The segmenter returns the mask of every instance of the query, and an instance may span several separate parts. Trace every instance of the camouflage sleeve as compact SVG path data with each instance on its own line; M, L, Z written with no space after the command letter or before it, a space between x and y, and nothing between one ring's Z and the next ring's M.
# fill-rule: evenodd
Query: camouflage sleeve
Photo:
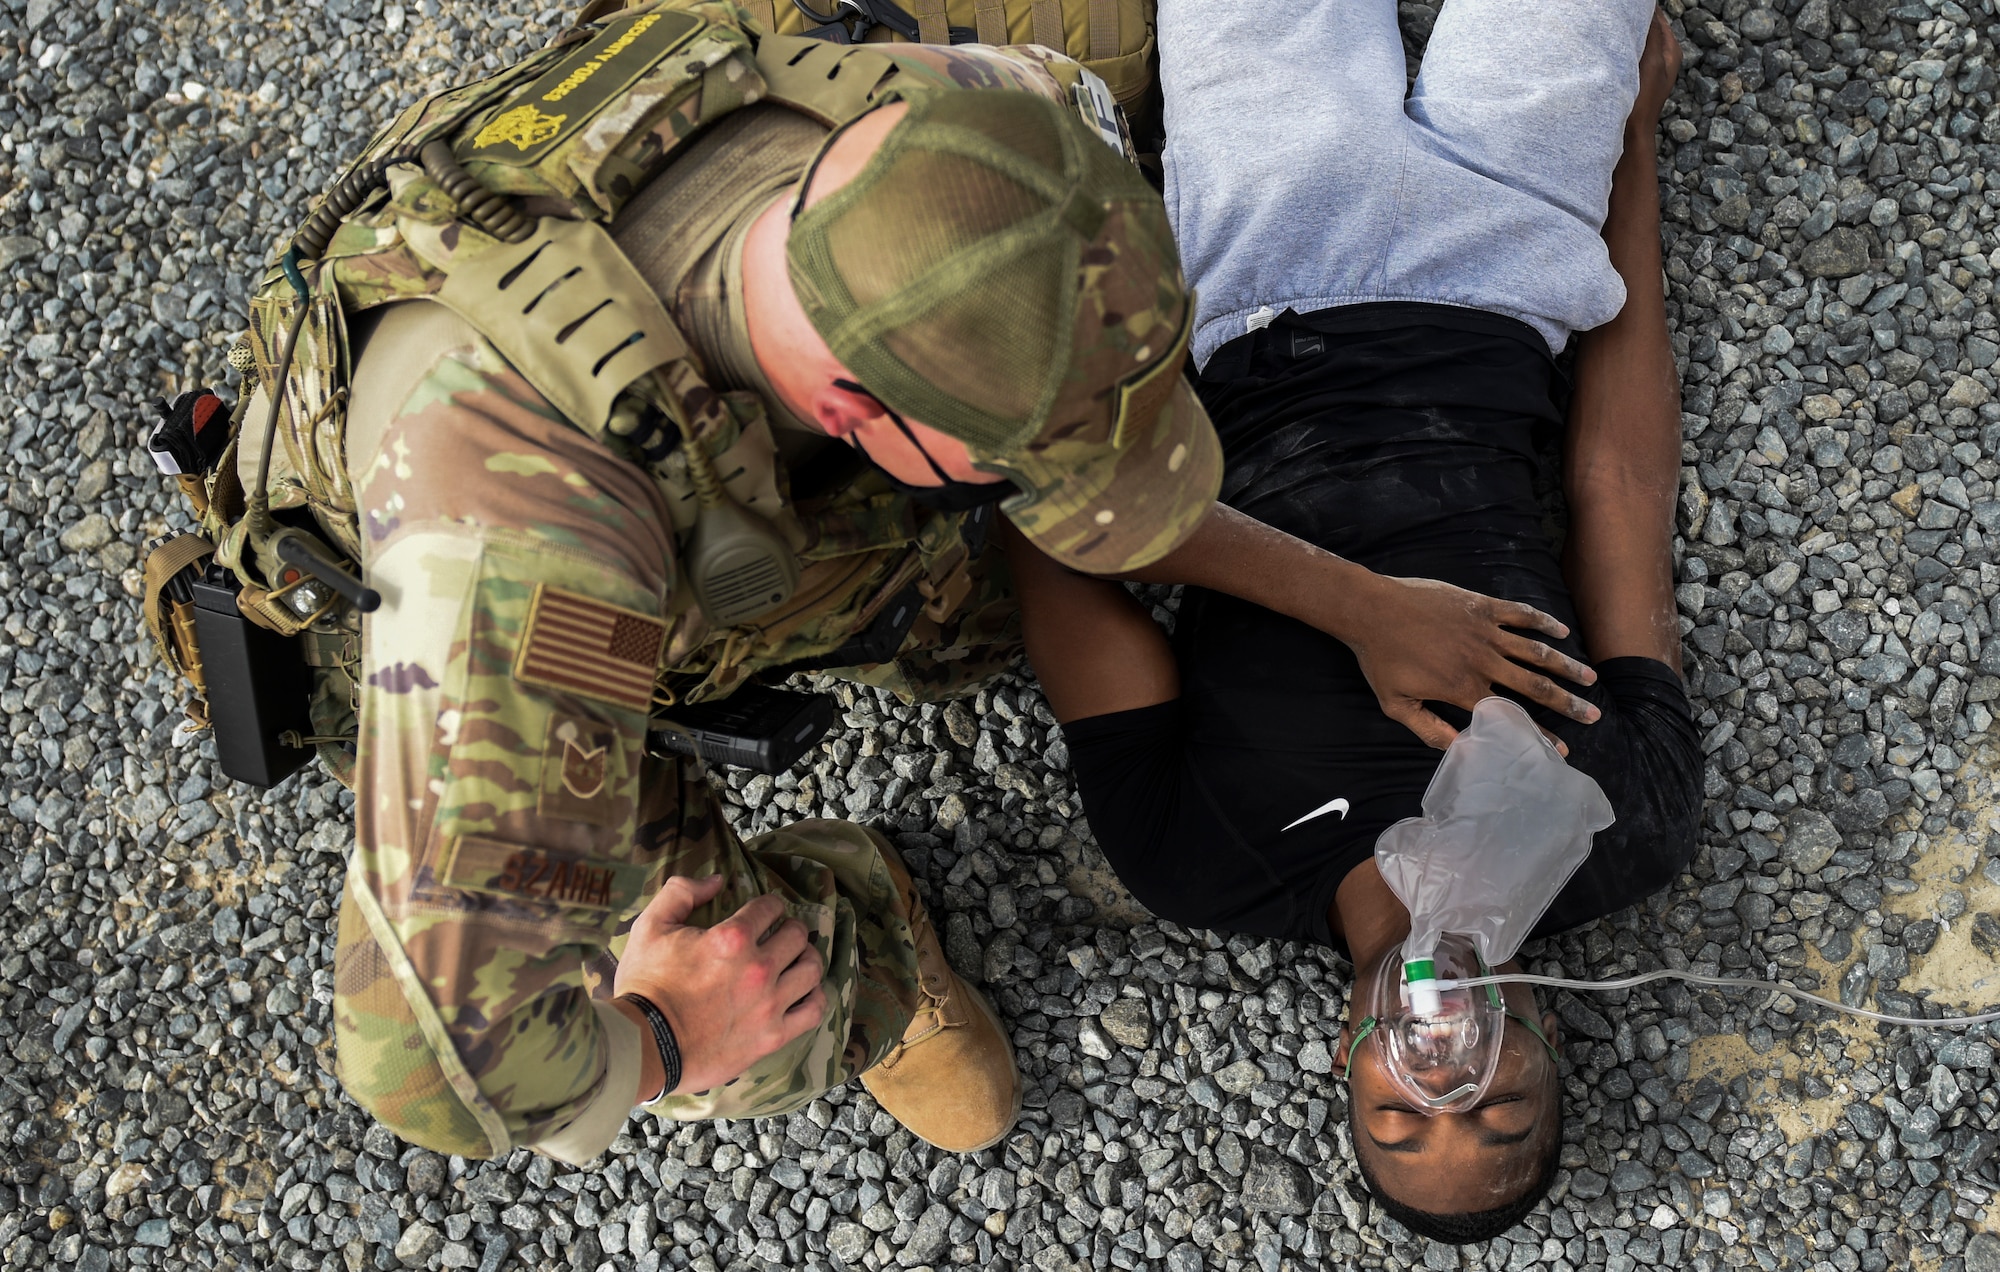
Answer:
M476 338L432 357L412 392L380 430L371 455L352 454L367 574L385 601L365 625L357 771L357 857L348 881L380 902L371 928L352 895L344 902L335 982L340 1074L350 1094L405 1139L480 1158L519 1144L557 1145L578 1121L609 1122L592 1156L625 1120L634 1093L610 1090L615 1058L636 1057L624 1018L593 1004L587 968L652 893L682 832L689 799L669 768L643 755L644 724L671 586L669 521L647 476L567 425L489 345ZM484 1111L453 1094L452 1077L476 1083ZM409 1004L412 985L436 1008L428 1025ZM706 825L704 792L691 789L697 820ZM448 1036L459 1065L426 1039Z

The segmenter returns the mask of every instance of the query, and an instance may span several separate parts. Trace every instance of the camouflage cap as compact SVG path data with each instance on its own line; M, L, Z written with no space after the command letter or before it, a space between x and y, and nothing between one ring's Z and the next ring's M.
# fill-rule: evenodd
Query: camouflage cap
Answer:
M789 275L806 314L835 355L884 405L964 442L981 468L1011 477L1023 492L1002 506L1018 528L1060 562L1091 573L1116 573L1149 564L1178 546L1206 514L1219 487L1222 463L1215 432L1181 374L1194 315L1163 205L1139 172L1058 103L1026 92L962 91L919 97L856 178L797 216L788 244Z

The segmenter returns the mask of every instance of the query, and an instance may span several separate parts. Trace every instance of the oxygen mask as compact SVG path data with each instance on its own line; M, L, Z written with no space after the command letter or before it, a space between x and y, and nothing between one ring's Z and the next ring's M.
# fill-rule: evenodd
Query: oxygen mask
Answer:
M1609 801L1592 778L1567 764L1519 705L1497 697L1476 703L1471 723L1449 747L1422 800L1423 816L1396 822L1377 839L1374 856L1383 879L1409 911L1411 927L1404 945L1404 981L1417 1016L1433 1016L1441 1003L1434 963L1446 933L1465 937L1482 963L1498 965L1512 957L1591 849L1594 834L1615 820Z
M1372 1033L1378 1040L1383 1056L1382 1070L1392 1090L1414 1110L1427 1116L1472 1110L1484 1098L1500 1068L1507 1020L1518 1020L1549 1048L1549 1043L1536 1020L1508 1011L1496 986L1459 987L1455 982L1487 974L1489 970L1470 941L1456 934L1440 938L1433 958L1406 965L1400 946L1378 962L1367 1000L1375 1010L1356 1026L1348 1063ZM1407 965L1430 977L1433 987L1427 992L1412 985Z
M1518 704L1490 697L1476 704L1470 724L1450 746L1422 800L1423 816L1399 821L1379 837L1374 854L1382 877L1411 914L1406 940L1378 964L1368 1001L1376 1011L1355 1030L1355 1047L1372 1031L1380 1035L1389 1082L1412 1108L1427 1115L1471 1109L1484 1097L1498 1069L1509 1015L1548 1044L1537 1022L1508 1012L1495 986L1466 987L1458 982L1490 974L1490 967L1510 959L1590 850L1594 834L1614 821L1608 800L1592 778L1568 765Z
M1727 989L1756 989L1883 1024L1916 1029L1963 1028L2000 1022L2000 1008L1967 1015L1908 1015L1878 1011L1826 997L1785 982L1663 968L1603 981L1490 969L1510 959L1590 850L1593 833L1612 823L1612 808L1594 781L1565 763L1516 704L1489 698L1476 705L1471 724L1450 747L1422 801L1424 816L1396 823L1377 840L1375 857L1383 878L1411 914L1410 936L1378 961L1372 982L1355 986L1356 1002L1374 1010L1356 1025L1348 1062L1371 1034L1379 1038L1388 1083L1412 1109L1429 1116L1472 1109L1486 1096L1505 1056L1505 1023L1512 1018L1535 1035L1557 1057L1537 1021L1506 1010L1499 984L1527 984L1582 991L1629 991L1665 979Z

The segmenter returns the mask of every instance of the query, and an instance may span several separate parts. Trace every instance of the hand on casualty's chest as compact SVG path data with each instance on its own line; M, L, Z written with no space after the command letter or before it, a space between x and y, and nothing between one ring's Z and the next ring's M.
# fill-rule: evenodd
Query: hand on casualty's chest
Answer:
M757 897L711 928L689 926L689 915L719 894L723 881L720 875L699 879L671 876L635 922L615 977L614 994L639 993L656 1003L672 1023L684 1064L677 1092L707 1091L731 1079L821 1022L826 1006L820 957L799 921L784 917L784 902L774 894ZM641 1048L646 1060L638 1099L650 1099L660 1084L660 1064L649 1035Z

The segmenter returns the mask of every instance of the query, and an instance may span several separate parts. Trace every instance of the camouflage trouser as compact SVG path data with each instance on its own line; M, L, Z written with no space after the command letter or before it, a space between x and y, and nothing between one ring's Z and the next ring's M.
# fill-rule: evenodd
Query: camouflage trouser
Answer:
M871 1067L901 1039L919 1000L919 975L906 900L892 876L896 850L875 830L852 823L814 818L741 842L724 819L719 799L702 774L674 761L653 758L646 766L653 801L682 805L678 832L657 877L725 875L724 889L689 917L693 926L713 926L761 894L782 897L788 916L802 922L823 961L826 1012L820 1025L717 1089L668 1097L647 1107L662 1117L685 1120L782 1115ZM335 997L341 1077L351 1094L406 1139L449 1152L484 1157L490 1150L464 1101L457 1096L358 908L352 878L341 909ZM587 1092L596 1049L576 1031L590 1029L591 1011L558 1010L552 1002L542 1018L523 1077L546 1072L551 1089ZM611 997L619 957L629 939L629 920L582 965L579 989L600 1001ZM523 1119L504 1086L490 1091L516 1143L533 1141L550 1121L565 1117L562 1104ZM506 1049L459 1039L456 1047L477 1068L495 1064ZM635 897L631 917L652 897Z
M691 923L710 927L766 892L784 898L788 915L802 923L823 960L827 1009L821 1025L752 1067L743 1076L710 1091L670 1096L645 1107L663 1117L681 1120L775 1116L788 1113L871 1067L900 1040L919 1001L919 976L906 904L884 860L896 851L877 831L850 822L807 819L742 843L716 810L713 834L702 844L688 844L667 864L667 873L703 877L720 871L729 881L715 899L696 911ZM613 958L622 952L628 935L623 933L610 945Z
M788 914L804 923L826 963L827 1016L821 1025L721 1089L668 1098L646 1107L667 1118L761 1117L787 1113L869 1068L899 1041L918 1002L919 980L906 906L883 861L896 850L874 829L837 820L807 819L739 844L718 810L712 842L686 856L699 865L670 862L669 873L704 875L719 867L733 882L694 918L704 926L719 921L755 895L773 892L786 898ZM970 692L1010 665L1020 655L1020 619L1002 554L990 549L973 565L970 593L943 621L919 616L896 660L873 667L833 671L844 679L892 690L907 700L936 701ZM623 935L612 945L614 955L624 947Z

